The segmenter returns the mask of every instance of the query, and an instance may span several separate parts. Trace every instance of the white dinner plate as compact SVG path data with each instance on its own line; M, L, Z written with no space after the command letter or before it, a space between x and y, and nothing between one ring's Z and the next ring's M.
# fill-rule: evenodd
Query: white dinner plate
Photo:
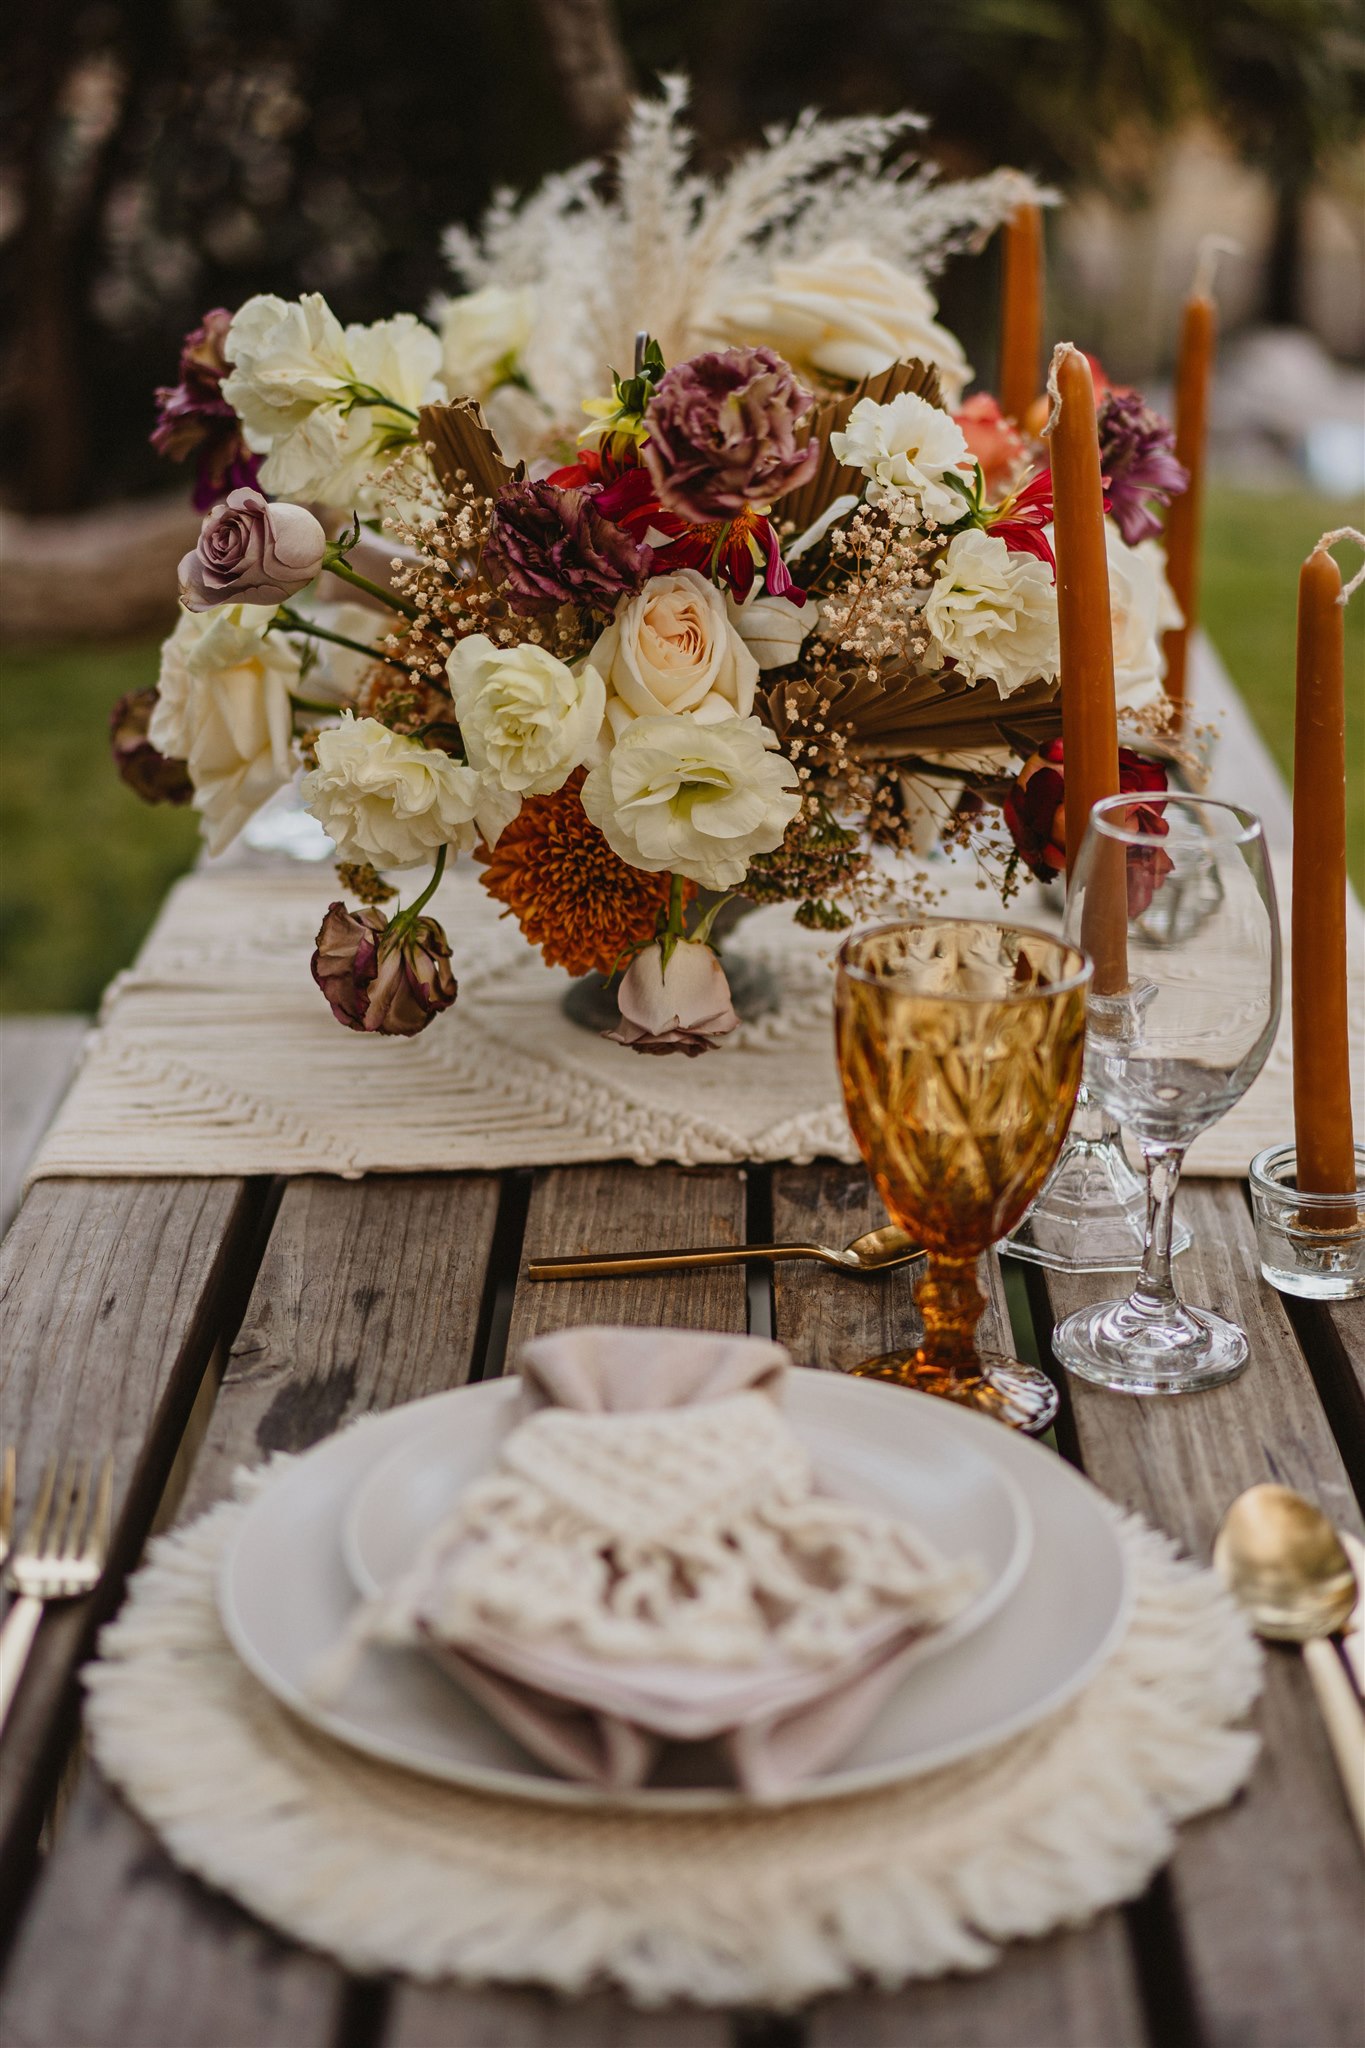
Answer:
M973 1629L912 1669L851 1752L835 1768L793 1789L792 1803L846 1795L920 1774L999 1742L1064 1704L1097 1668L1124 1625L1130 1600L1123 1550L1098 1494L1058 1458L993 1421L926 1396L833 1373L797 1369L789 1377L784 1409L827 1483L907 1513L952 1555L967 1550L983 1559L993 1606ZM675 1811L728 1808L745 1800L731 1787L679 1783L614 1794L559 1778L532 1759L427 1658L416 1651L371 1648L363 1652L345 1688L323 1706L310 1694L310 1680L357 1605L353 1575L381 1583L461 1482L487 1469L497 1442L514 1420L519 1384L502 1379L417 1402L334 1437L301 1458L253 1501L220 1567L219 1607L228 1637L248 1668L282 1703L335 1738L392 1764L464 1786L535 1800ZM414 1481L415 1500L402 1514L375 1513L366 1484L389 1457ZM428 1444L457 1471L442 1489Z

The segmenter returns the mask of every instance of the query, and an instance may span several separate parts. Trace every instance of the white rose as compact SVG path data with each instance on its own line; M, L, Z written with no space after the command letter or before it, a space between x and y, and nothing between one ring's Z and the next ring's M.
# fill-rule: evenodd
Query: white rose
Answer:
M759 664L728 617L722 593L697 571L686 569L649 579L638 596L621 601L614 618L588 653L587 662L603 676L607 686L606 715L611 734L620 735L634 718L689 711L703 721L747 716L752 708Z
M795 768L776 750L776 738L753 716L702 724L692 717L656 716L638 718L628 726L605 760L589 773L581 790L584 809L622 859L645 872L674 872L715 890L731 889L742 882L752 856L777 847L801 805Z
M533 330L536 295L532 287L509 288L493 285L446 301L439 313L444 383L451 398L466 396L482 399L514 373Z
M945 525L957 524L967 508L961 492L945 479L954 475L964 479L971 474L972 460L963 432L947 412L908 391L883 404L865 397L852 408L845 429L830 435L830 448L841 463L861 471L869 479L865 497L874 505L898 496L911 497L923 514Z
M768 595L757 582L743 605L736 605L732 597L726 597L727 615L756 661L760 671L789 664L797 659L804 640L813 628L817 614L813 603L798 606L787 597Z
M250 447L267 453L275 438L302 424L317 405L335 400L345 390L350 374L343 328L321 294L313 293L289 303L271 294L249 298L232 319L223 349L232 368L222 384L222 394L241 419Z
M223 852L254 812L294 774L291 689L298 682L299 653L283 637L265 634L273 606L225 606L206 613L185 613L163 647L157 699L149 726L150 742L167 756L186 761L210 854Z
M1116 702L1119 709L1137 711L1159 701L1163 693L1165 667L1162 634L1183 621L1178 604L1166 581L1163 555L1154 537L1133 547L1126 543L1112 521L1105 520L1109 572L1110 604L1114 651Z
M1004 698L1034 678L1056 674L1059 656L1056 592L1047 566L1030 555L1010 551L1003 540L973 528L956 535L949 544L922 612L941 659L951 658L970 681L992 677Z
M844 241L805 262L779 262L764 285L737 288L702 322L706 331L731 342L769 343L795 366L856 382L911 356L938 365L946 404L954 410L973 372L956 337L936 320L937 301L921 278L878 257L859 241Z
M474 635L459 641L446 663L456 713L470 764L505 790L523 794L558 791L572 770L584 762L598 737L604 715L605 686L599 672L587 665L577 674L545 649L530 643L498 648L484 635Z
M480 829L491 844L520 804L488 786L475 768L393 732L373 718L357 719L348 712L337 726L320 731L316 743L316 766L303 778L302 795L305 806L337 844L339 857L394 869L429 864L442 846L471 847Z

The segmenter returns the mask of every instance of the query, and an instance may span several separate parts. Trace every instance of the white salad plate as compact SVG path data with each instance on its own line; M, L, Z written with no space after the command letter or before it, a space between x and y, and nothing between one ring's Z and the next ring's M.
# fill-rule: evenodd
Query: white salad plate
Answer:
M1101 1497L1062 1460L993 1421L933 1398L833 1373L797 1369L788 1376L783 1408L828 1489L906 1516L949 1556L973 1556L984 1570L983 1588L970 1609L933 1637L861 1739L836 1767L790 1790L787 1804L844 1796L918 1775L998 1743L1059 1708L1087 1681L1123 1630L1130 1600L1124 1554ZM673 1812L726 1809L749 1802L733 1787L692 1781L614 1793L560 1778L534 1760L427 1657L418 1651L366 1647L340 1690L319 1696L316 1677L357 1607L357 1588L379 1589L401 1570L465 1485L491 1467L499 1442L518 1417L519 1383L509 1377L431 1397L343 1432L297 1460L253 1501L220 1565L219 1608L228 1639L249 1670L282 1703L328 1735L385 1762L470 1788L540 1801Z

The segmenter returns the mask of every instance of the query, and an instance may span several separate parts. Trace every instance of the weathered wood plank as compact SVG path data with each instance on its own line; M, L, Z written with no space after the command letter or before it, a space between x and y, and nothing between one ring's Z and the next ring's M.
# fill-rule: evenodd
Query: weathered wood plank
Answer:
M498 1197L497 1181L482 1177L422 1177L346 1183L304 1179L286 1190L181 1512L194 1515L223 1494L235 1468L280 1450L301 1451L356 1415L458 1384L471 1372ZM20 1930L0 2011L0 2040L111 2048L332 2048L346 1981L341 1970L268 1934L234 1906L177 1872L157 1843L90 1767Z
M50 1452L115 1458L115 1531L106 1577L92 1598L54 1610L43 1622L4 1737L0 1775L0 1923L14 1911L37 1830L70 1734L74 1674L145 1537L204 1368L229 1307L235 1264L249 1240L253 1206L241 1181L166 1182L125 1180L82 1183L44 1180L34 1189L0 1250L0 1435L19 1447L20 1527Z
M72 1076L89 1021L80 1015L11 1015L0 1019L0 1233L6 1230L18 1206L24 1174Z
M524 1237L524 1258L658 1248L661 1244L732 1245L745 1241L745 1185L742 1170L609 1165L547 1170L535 1177ZM747 1314L743 1266L565 1282L528 1282L522 1263L510 1325L508 1367L514 1369L517 1344L536 1334L573 1324L667 1325L743 1331Z
M990 2048L1124 2048L1143 2040L1139 1998L1121 1914L1109 1913L1088 1930L1011 1948L997 1968L979 1977L959 1977L911 1987L892 1997L857 1997L827 2002L810 2019L810 2048L892 2048L913 2040L919 2048L949 2048L967 2042ZM920 1328L912 1293L922 1267L911 1266L873 1279L847 1278L817 1266L792 1263L774 1266L775 1333L801 1363L838 1369L917 1340ZM842 1244L885 1221L885 1211L864 1169L824 1165L776 1168L772 1179L773 1236ZM991 1258L984 1272L990 1303L981 1325L981 1341L992 1349L1014 1350L998 1262Z
M383 2048L718 2048L729 2041L730 2030L725 2018L691 2008L645 2013L600 1995L571 2003L531 1992L491 1993L409 1985L396 1997L390 2021L383 2035Z
M921 1328L913 1297L923 1267L917 1263L871 1279L846 1276L814 1263L792 1261L772 1266L776 1331L800 1364L843 1369L886 1351L908 1347L918 1340ZM778 1166L771 1177L774 1240L808 1240L840 1246L887 1221L885 1209L864 1169L824 1163L810 1166ZM1013 1343L998 1262L992 1259L982 1269L989 1304L980 1326L981 1343L989 1349L1012 1351Z
M1309 1685L1296 1656L1274 1653L1258 1718L1265 1754L1247 1791L1230 1811L1184 1829L1169 1872L1196 2006L1209 2048L1357 2048L1362 2038L1359 1957L1361 1861ZM1260 1281L1251 1223L1239 1185L1194 1181L1180 1196L1195 1246L1180 1262L1181 1285L1189 1298L1235 1318L1250 1334L1251 1362L1243 1377L1225 1387L1187 1398L1145 1400L1115 1395L1075 1380L1068 1383L1077 1452L1085 1471L1112 1497L1143 1512L1196 1556L1207 1559L1218 1520L1232 1498L1247 1485L1273 1478L1315 1497L1336 1522L1359 1529L1360 1514L1308 1368L1278 1297ZM1048 1274L1045 1285L1056 1318L1115 1290L1100 1280Z
M1121 1914L1109 1912L1089 1929L1060 1933L1043 1941L1013 1944L1001 1965L978 1977L952 1976L917 1985L893 1996L852 1996L822 2003L812 2010L807 2023L807 2048L955 2048L1144 2048L1146 2036Z

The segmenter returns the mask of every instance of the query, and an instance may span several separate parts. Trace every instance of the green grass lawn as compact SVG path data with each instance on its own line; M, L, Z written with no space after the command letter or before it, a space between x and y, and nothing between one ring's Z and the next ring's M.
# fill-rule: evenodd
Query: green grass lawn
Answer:
M168 885L195 857L198 827L190 811L146 807L116 778L107 753L107 717L117 696L156 679L156 641L141 641L97 650L86 646L0 655L0 1010L93 1010L108 979L131 959ZM1304 493L1256 493L1220 487L1210 494L1204 577L1204 623L1286 774L1292 761L1295 594L1298 566L1320 532L1355 516L1346 506ZM1350 860L1357 889L1365 887L1365 596L1348 610Z

